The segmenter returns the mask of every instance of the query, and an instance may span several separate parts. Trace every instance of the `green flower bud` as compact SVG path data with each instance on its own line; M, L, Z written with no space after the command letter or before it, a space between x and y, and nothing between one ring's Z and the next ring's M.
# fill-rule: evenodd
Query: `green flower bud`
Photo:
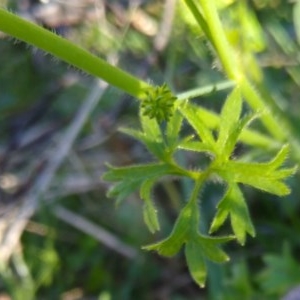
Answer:
M173 109L175 100L177 99L172 93L166 84L161 85L163 86L157 86L147 90L145 92L146 95L141 104L142 114L147 116L152 119L155 118L159 123L163 121L168 121L173 113Z

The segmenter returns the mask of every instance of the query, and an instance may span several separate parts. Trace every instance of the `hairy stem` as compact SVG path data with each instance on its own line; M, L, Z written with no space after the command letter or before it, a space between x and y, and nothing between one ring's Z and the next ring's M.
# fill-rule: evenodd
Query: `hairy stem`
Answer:
M240 78L239 70L237 64L232 62L234 61L234 54L230 46L224 33L222 25L220 20L218 14L217 10L215 6L215 0L208 1L206 0L200 0L202 10L208 27L210 32L210 36L208 36L212 43L216 49L219 57L222 63L224 69L229 78L238 82ZM186 2L193 2L193 0L186 0Z
M215 0L208 1L206 0L199 0L210 34L208 38L212 43L216 50L225 72L230 79L236 81L241 87L243 95L251 107L255 111L262 112L261 120L270 133L280 141L288 140L288 136L287 132L283 132L280 126L272 114L270 109L265 102L251 84L238 65L238 60L234 58L235 54L227 39L220 20L215 2ZM198 15L194 10L190 10L201 27L202 21L198 20ZM184 0L188 3L195 0Z
M144 93L144 89L151 88L149 84L125 72L118 68L111 65L104 60L75 45L71 42L35 24L21 18L5 10L0 8L0 30L7 34L43 50L80 69L88 73L97 77L137 98L141 99Z

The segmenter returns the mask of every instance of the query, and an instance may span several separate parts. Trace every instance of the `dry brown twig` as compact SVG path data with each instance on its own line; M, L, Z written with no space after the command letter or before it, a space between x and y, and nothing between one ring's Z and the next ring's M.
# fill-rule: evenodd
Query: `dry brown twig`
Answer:
M6 221L6 226L2 230L0 238L0 261L3 263L7 262L17 245L21 235L29 219L35 212L39 205L40 198L47 190L56 172L68 154L76 138L80 132L87 119L99 101L103 93L107 86L107 83L97 81L88 96L81 106L67 129L58 142L56 147L46 155L47 157L47 165L30 190L23 198L19 206L15 207L14 211L9 214L7 214L5 220L1 220L2 226Z
M166 0L164 6L164 8L162 18L160 25L160 27L154 39L154 46L156 51L160 52L164 50L167 45L168 44L171 33L173 26L173 22L175 14L176 2L176 0Z
M103 244L107 247L127 258L132 259L136 258L138 252L133 248L120 241L120 239L111 233L95 224L91 222L85 218L61 206L57 205L54 209L54 213L56 217L60 219L83 232L91 236Z

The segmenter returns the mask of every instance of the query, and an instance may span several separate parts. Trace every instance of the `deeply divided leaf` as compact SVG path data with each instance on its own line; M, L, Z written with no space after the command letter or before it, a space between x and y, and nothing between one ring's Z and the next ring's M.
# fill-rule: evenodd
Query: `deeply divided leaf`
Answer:
M221 113L221 119L219 133L217 142L218 148L219 146L222 150L223 149L228 139L230 139L231 133L232 133L234 128L238 122L240 117L242 106L242 102L241 93L239 88L235 88L226 100L225 104L223 106Z
M229 132L228 137L223 146L223 148L219 148L219 151L222 150L222 155L228 158L230 158L231 155L241 134L246 127L256 118L256 115L252 114L248 114L250 115L247 115L241 119L231 128L231 132Z
M265 191L279 196L283 196L289 194L290 190L286 184L282 181L285 179L296 171L296 167L278 169L283 162L289 150L284 146L279 152L274 159L269 162L263 163L249 163L237 161L230 161L224 165L220 167L217 171L226 181L231 182L243 183Z
M173 114L167 123L165 137L166 135L166 141L169 148L173 151L174 151L177 145L180 138L179 134L182 126L183 117L182 116L179 112L178 110L175 110Z
M157 215L157 211L152 201L145 201L143 208L143 215L144 221L151 233L153 233L156 231L160 230L160 227Z
M211 131L203 121L201 114L201 109L196 105L190 103L190 102L186 102L179 106L179 110L189 123L194 129L199 137L202 141L204 143L208 145L212 148L216 147L215 146L215 141L213 135Z
M216 238L208 237L198 234L194 236L194 237L187 241L185 248L185 254L189 270L193 278L200 287L204 287L207 274L206 260L208 259L214 262L219 263L228 262L229 258L224 251L220 249L220 245L233 239L233 237L224 237Z
M128 128L122 128L121 131L135 138L144 144L151 153L158 158L163 161L168 161L176 150L177 147L180 140L180 136L179 135L182 124L183 118L181 114L174 108L173 113L170 117L166 125L165 131L163 130L155 118L151 118L143 114L140 114L140 118L142 127L142 131L134 129Z
M248 208L242 193L239 188L237 184L230 184L223 198L219 203L217 207L217 212L212 223L210 230L211 233L217 230L225 221L229 215L231 219L231 224L233 231L236 236L238 241L244 246L247 232L252 236L255 236L255 230L252 223L249 213Z
M145 201L143 208L143 214L144 220L147 226L152 233L159 230L161 228L160 227L157 215L157 211L152 200L151 195L151 191L155 183L157 178L152 178L154 179L147 180L143 183L140 190L140 194L141 198Z
M165 239L157 243L153 244L143 247L143 249L150 250L156 250L160 254L166 256L172 256L179 252L180 249L186 240L191 227L196 226L197 229L198 224L190 224L193 220L192 216L194 212L194 203L189 202L181 211L175 223L172 231L170 235Z
M142 184L142 180L131 180L126 181L122 181L116 184L108 191L107 196L111 198L116 198L116 204L118 205L131 194L138 189L141 184Z
M222 109L221 115L221 119L218 137L217 144L218 154L225 160L229 159L231 154L234 149L237 142L243 130L258 116L254 114L249 114L240 119L242 108L242 99L241 94L239 88L235 88L232 92L228 97Z
M229 260L228 256L226 255L224 251L220 249L220 245L233 239L234 237L230 236L226 237L209 237L201 235L198 231L199 225L199 214L197 202L193 195L178 217L171 233L166 239L148 246L142 247L147 250L155 250L160 254L166 256L172 256L179 252L182 246L185 244L185 255L189 269L194 280L202 287L204 286L206 278L206 259L210 260L214 262L221 263Z
M229 180L234 182L243 183L273 194L280 196L284 196L289 194L290 190L287 185L283 182L281 180L286 178L294 173L296 169L294 168L285 169L277 171L275 170L272 172L268 171L264 164L254 164L248 163L230 162L228 165L228 171L233 174Z
M147 134L147 132L144 132L130 128L121 128L120 131L129 135L143 143L149 151L150 152L156 157L162 160L164 160L166 156L166 148L165 143L161 134L155 134L155 132L151 132L154 134ZM150 121L156 121L154 120L150 119L152 120Z
M274 169L278 168L283 164L287 157L289 152L289 147L288 145L284 145L277 154L274 158L274 159L269 162L269 167L274 170Z
M188 268L194 280L200 287L204 287L207 275L207 270L203 255L199 250L199 246L196 242L192 241L191 241L186 244L185 249L185 255L187 263Z
M145 180L153 177L160 176L167 174L173 174L174 170L172 166L162 163L148 163L150 164L137 165L122 167L115 167L109 166L110 170L103 175L103 179L109 181L130 180L139 180L143 179Z
M210 145L204 143L199 141L192 141L188 140L186 141L182 141L178 146L179 150L180 149L191 151L200 152L205 152L209 153L213 155L214 153L214 149L212 149Z
M220 247L221 245L234 239L234 236L215 237L211 237L198 234L197 238L196 239L198 244L201 248L203 253L206 258L216 263L223 263L230 260L228 256Z
M192 277L200 287L204 286L207 275L207 259L216 263L226 262L230 259L221 248L222 244L236 238L240 244L244 245L247 234L255 237L255 230L251 220L246 202L237 183L247 184L262 190L281 196L289 193L289 189L283 181L287 177L295 172L295 168L281 168L288 154L288 147L284 146L272 160L264 163L245 162L231 159L231 155L244 130L256 116L248 115L241 117L242 109L242 98L239 88L235 88L228 97L223 107L219 118L215 115L187 101L172 103L172 112L163 121L146 113L140 113L141 130L131 129L123 129L122 131L141 141L147 148L160 162L119 168L110 167L103 179L115 182L107 196L114 196L120 202L131 193L139 189L141 198L144 202L143 209L144 222L152 233L160 229L157 212L152 195L154 184L164 175L175 175L186 176L195 181L196 185L189 200L180 213L169 236L161 241L142 247L146 250L154 250L165 256L172 256L176 254L184 247L187 264ZM235 236L213 237L202 235L199 231L199 222L200 214L197 199L200 185L211 176L216 174L224 179L227 183L228 187L222 199L217 206L217 211L210 228L211 234L220 228L229 217ZM176 164L172 154L178 149L209 153L211 157L211 163L206 170L192 172ZM179 136L184 118L196 133L183 139ZM258 136L252 133L252 138Z
M162 136L159 124L155 118L151 118L141 112L140 113L140 119L143 132L146 133L150 140L162 141Z
M115 168L110 166L110 170L105 173L102 178L107 181L118 182L108 191L108 197L117 197L117 203L119 203L132 193L138 189L142 184L144 182L148 180L158 180L162 176L170 174L176 174L176 170L169 165L162 163L151 163L153 164L136 165L132 166ZM145 192L143 195L145 196Z

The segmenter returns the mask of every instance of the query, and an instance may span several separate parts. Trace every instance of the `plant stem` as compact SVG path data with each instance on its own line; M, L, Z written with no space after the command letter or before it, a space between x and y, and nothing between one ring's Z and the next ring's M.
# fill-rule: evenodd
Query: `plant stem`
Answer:
M144 90L152 87L145 82L116 67L112 66L104 60L94 55L65 39L35 24L21 18L5 10L0 8L0 30L16 38L43 50L80 69L88 73L97 77L137 98L141 99L144 93Z
M222 25L220 20L218 14L217 10L215 6L215 0L207 1L209 0L199 0L202 8L205 19L210 31L210 37L217 51L219 57L222 63L223 67L229 78L238 82L240 78L239 70L236 64L236 60L234 60L234 54L230 47L230 46L224 33ZM192 2L194 0L185 0L188 2Z
M281 122L276 121L276 117L279 118L279 116L275 114L272 114L270 109L266 102L262 99L260 94L258 93L250 82L246 78L240 82L241 89L244 96L251 107L260 113L262 113L261 117L260 117L263 123L270 133L279 141L283 142L289 140L289 134L287 128L283 128Z
M210 29L205 20L203 16L199 10L198 9L193 0L185 0L186 4L189 8L192 13L203 31L208 38L213 42L213 38L212 40Z
M235 82L231 81L224 81L219 83L208 85L203 87L187 90L189 91L183 92L182 92L176 95L177 99L182 99L182 100L195 98L198 97L205 95L208 95L212 93L217 92L221 90L227 89L231 88L235 86Z
M254 111L263 112L261 119L263 123L270 133L277 139L281 141L287 140L288 138L287 132L284 132L272 114L270 109L265 102L257 92L243 73L241 68L238 64L238 60L233 58L235 55L227 39L220 20L216 6L215 0L207 1L209 0L199 0L208 27L211 35L207 37L211 40L217 52L225 72L230 79L236 81L236 83L240 85L243 95L251 107ZM198 19L198 15L192 9L191 11L198 22L200 26L201 24ZM193 0L184 0L187 2L193 2Z

